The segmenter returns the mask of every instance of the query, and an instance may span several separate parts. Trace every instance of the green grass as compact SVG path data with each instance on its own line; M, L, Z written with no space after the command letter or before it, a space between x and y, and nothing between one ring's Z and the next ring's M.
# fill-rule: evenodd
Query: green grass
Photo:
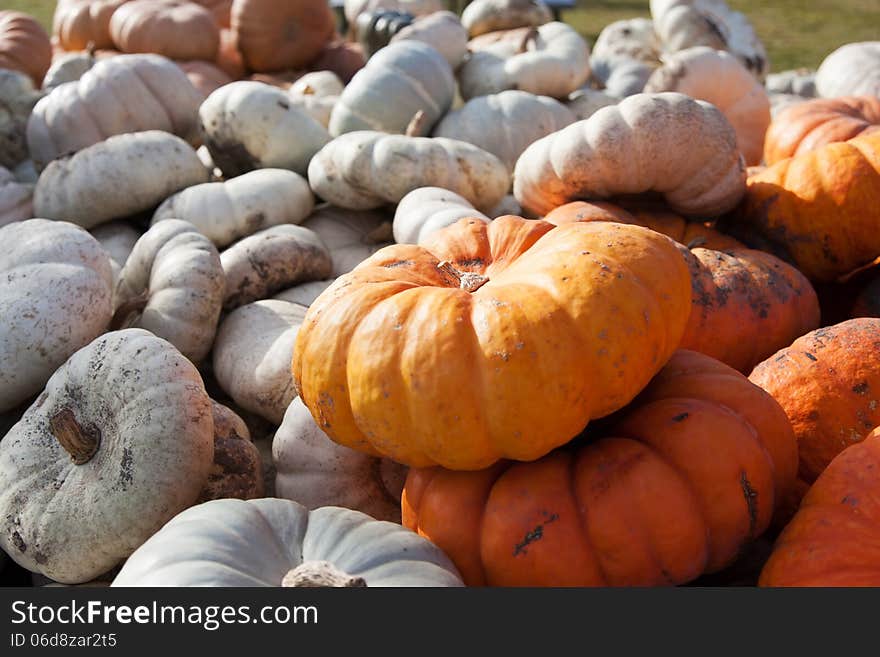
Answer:
M824 57L838 46L848 42L880 39L880 0L727 0L732 7L745 13L751 20L768 51L773 70L801 67L817 67ZM578 9L563 12L562 19L573 25L592 42L605 25L619 19L649 15L648 0L580 0ZM21 10L36 15L49 29L56 0L0 0L0 8Z

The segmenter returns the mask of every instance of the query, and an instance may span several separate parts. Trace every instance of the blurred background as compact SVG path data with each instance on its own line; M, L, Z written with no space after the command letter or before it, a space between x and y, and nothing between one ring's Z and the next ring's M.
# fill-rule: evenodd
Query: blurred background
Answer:
M880 39L880 0L776 0L769 2L758 0L726 0L732 8L745 13L750 19L767 50L773 71L801 67L816 68L826 55L842 44L855 41ZM603 27L615 20L650 15L647 0L577 0L575 8L560 11L562 19L577 29L592 43ZM0 9L17 9L37 16L49 30L56 0L0 0Z

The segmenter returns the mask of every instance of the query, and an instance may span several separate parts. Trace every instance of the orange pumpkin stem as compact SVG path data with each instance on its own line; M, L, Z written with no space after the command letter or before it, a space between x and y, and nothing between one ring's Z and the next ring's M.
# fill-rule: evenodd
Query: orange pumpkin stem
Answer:
M282 580L282 587L331 587L340 588L367 587L366 581L360 577L355 577L341 571L332 564L325 561L307 561L288 572Z
M443 272L455 278L458 282L460 288L470 293L473 293L489 281L488 277L472 272L463 272L457 269L449 261L442 261L436 266Z
M87 432L77 421L72 409L64 408L50 418L50 430L52 434L69 454L76 465L82 465L90 461L97 452L101 441L101 434L97 429Z

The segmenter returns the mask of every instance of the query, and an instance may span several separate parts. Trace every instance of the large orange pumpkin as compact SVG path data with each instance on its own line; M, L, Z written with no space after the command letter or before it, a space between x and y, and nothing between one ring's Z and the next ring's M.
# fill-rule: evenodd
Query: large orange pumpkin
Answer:
M674 353L688 319L690 304L690 275L674 241L642 227L600 222L560 226L509 216L488 223L467 218L434 233L425 246L399 244L384 248L341 277L312 304L299 332L293 359L293 375L297 391L321 428L336 442L412 466L440 465L459 470L483 469L501 458L533 461L574 437L590 420L610 414L630 402Z
M532 463L501 462L480 472L454 472L437 468L410 470L402 498L402 523L434 542L454 561L467 584L499 586L571 586L676 585L724 568L769 525L777 499L785 496L794 479L797 460L796 443L784 412L771 397L733 369L704 355L684 350L677 352L643 393L599 432Z
M15 70L30 76L37 88L41 87L43 79L51 64L52 58L52 48L49 36L37 20L25 13L16 11L0 11L0 68Z
M63 50L72 51L85 50L91 43L95 49L110 49L114 47L109 28L111 18L116 9L129 0L59 0L53 18L53 33Z
M246 66L254 72L269 72L281 70L305 68L316 57L335 34L335 20L327 0L234 0L232 6L231 25Z
M211 61L216 58L219 46L220 30L211 12L202 6L186 0L133 0L116 9L111 18L110 31L114 44L123 53L154 53L178 60L196 60Z
M880 430L875 429L864 441L851 446L835 457L805 496L797 513L777 540L774 549L760 576L759 585L769 587L809 586L814 587L847 586L880 586L880 466Z
M809 278L816 281L833 281L873 262L880 254L880 152L880 131L842 142L829 144L807 153L783 160L748 179L746 195L739 209L725 220L724 229L752 246L770 251L795 265Z
M801 335L819 326L820 310L817 295L809 281L797 270L769 253L745 248L741 243L703 224L690 222L671 212L659 210L635 210L631 213L612 204L573 202L549 212L545 220L558 224L574 221L596 221L607 220L642 225L667 235L691 249L685 255L691 272L693 288L691 315L680 347L709 355L747 374L760 362Z
M758 365L750 375L750 380L770 393L786 411L798 440L800 461L799 476L807 485L813 483L834 457L847 447L864 439L871 430L880 424L880 318L857 318L810 332Z
M766 135L764 146L764 159L767 164L773 164L786 158L805 153L830 143L846 141L859 135L880 129L880 98L871 96L860 97L818 98L795 104L781 111L772 122Z

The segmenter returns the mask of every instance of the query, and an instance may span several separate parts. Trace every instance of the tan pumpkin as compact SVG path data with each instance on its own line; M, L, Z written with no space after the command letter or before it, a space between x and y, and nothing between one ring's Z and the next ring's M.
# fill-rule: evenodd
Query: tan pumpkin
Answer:
M761 163L764 150L764 138L771 120L769 97L764 87L732 54L705 46L698 46L680 51L666 57L661 67L654 71L644 87L646 93L676 91L713 104L722 112L736 131L737 145L748 166Z
M21 71L29 76L38 89L42 84L43 79L51 64L52 56L52 49L48 34L39 22L34 17L19 11L0 11L0 68Z
M90 44L97 49L106 49L114 47L109 27L113 13L129 0L58 0L53 17L53 33L62 49L69 51L79 51L86 50Z
M720 215L734 208L745 193L746 167L737 145L735 131L721 112L711 104L674 92L657 94L638 94L627 98L616 105L600 109L587 120L577 122L530 145L518 159L514 172L514 195L526 211L541 215L571 200L600 200L622 195L643 194L650 191L661 194L671 209L685 216L706 218ZM683 147L681 138L688 134L687 147Z
M218 54L220 35L218 26L211 12L195 3L187 0L133 0L116 9L110 20L110 34L116 49L126 53L154 53L178 60L214 60Z

